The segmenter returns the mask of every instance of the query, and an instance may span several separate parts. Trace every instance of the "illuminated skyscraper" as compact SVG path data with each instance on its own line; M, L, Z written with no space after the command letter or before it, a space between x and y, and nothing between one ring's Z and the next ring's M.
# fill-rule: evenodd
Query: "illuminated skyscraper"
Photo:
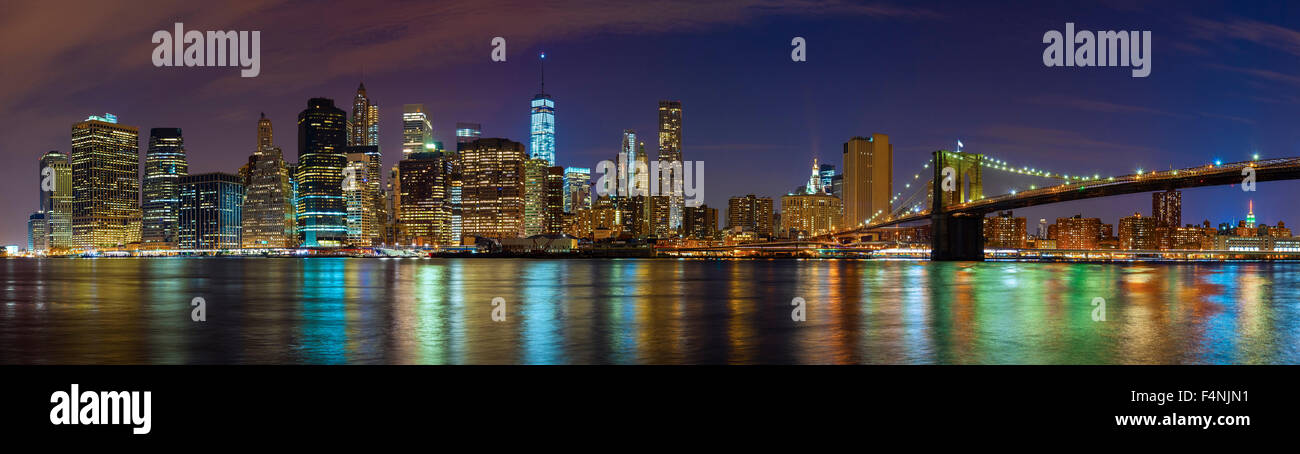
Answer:
M423 104L405 104L403 111L403 144L402 155L404 159L412 153L428 151L433 144L433 131L430 120L425 111Z
M805 187L805 194L815 194L824 193L823 185L823 181L819 164L817 158L814 158L811 175Z
M544 194L542 214L543 220L541 233L549 235L563 234L564 224L564 189L565 175L564 168L559 166L546 167L543 184Z
M717 209L708 207L706 204L702 204L697 207L686 206L683 211L683 236L695 239L713 239L717 237L718 231L718 216Z
M1058 218L1055 224L1049 228L1049 239L1057 240L1057 247L1061 249L1096 249L1098 244L1098 238L1102 236L1102 225L1099 218L1084 218L1077 215L1069 218Z
M1253 212L1253 200L1250 200L1248 206L1248 214L1245 220L1246 227L1254 229L1256 225L1256 220L1255 216Z
M47 238L44 243L50 251L65 252L71 247L71 221L73 197L72 171L68 155L57 151L49 151L42 156L40 162L40 211L45 213L46 224L44 231Z
M74 248L85 250L117 247L139 241L141 228L138 128L130 126L120 125L111 113L102 117L92 116L71 126L71 160L73 189L72 234Z
M546 220L545 215L547 192L546 182L547 170L550 166L544 158L532 158L525 162L525 212L524 219L525 227L524 236L528 237L543 233Z
M660 162L676 163L682 161L682 106L680 101L660 100L658 107L658 137L659 145L658 158ZM676 166L669 167L661 164L660 186L660 194L669 196L668 207L668 229L673 232L680 230L682 222L682 210L684 206L683 190L673 183L672 170L681 168ZM684 177L679 175L674 178L679 180Z
M481 124L473 123L458 122L456 125L456 137L457 145L456 150L459 151L466 145L481 137L482 131Z
M241 244L243 248L268 248L291 247L297 244L295 206L293 196L293 181L291 168L284 160L281 148L273 144L271 121L263 114L259 120L257 147L250 159L250 168L241 218L242 225Z
M649 193L648 159L644 151L644 144L637 142L636 130L626 128L623 132L620 151L615 161L618 169L618 189L615 193L621 197L627 197L639 194L644 195Z
M352 146L378 146L378 129L379 117L378 108L367 96L364 83L360 83L354 98L352 116L349 122L349 135L348 144Z
M1118 231L1120 249L1135 250L1158 250L1160 241L1157 231L1157 226L1155 218L1143 217L1138 212L1132 216L1121 218L1119 224Z
M1000 212L995 216L986 216L983 221L983 233L986 247L993 248L1025 248L1027 244L1027 219L1022 217L1014 217L1011 211Z
M182 130L178 128L152 128L150 136L146 159L144 181L142 185L143 196L142 203L143 214L142 235L142 247L149 249L175 249L178 243L179 213L179 179L188 174L188 168Z
M543 72L540 92L530 102L530 123L531 127L530 142L530 151L529 158L534 159L545 159L550 166L554 166L556 146L555 139L555 104L550 95L545 93L544 86L544 70ZM546 56L544 52L540 56L540 60L543 64Z
M1157 227L1168 228L1176 228L1182 226L1181 219L1181 192L1174 189L1163 192L1157 192L1152 194L1153 205L1152 216L1155 220Z
M462 206L464 235L494 238L514 238L524 235L524 184L526 153L523 145L506 139L484 138L472 142L465 147L460 156L463 183Z
M346 136L346 114L335 106L332 100L325 98L311 98L307 108L298 116L298 159L296 179L296 211L299 242L302 246L313 247L341 246L347 242L346 211L346 199L342 191L343 170L348 162L345 150Z
M27 224L27 234L28 238L27 245L27 251L32 252L45 252L49 250L47 242L49 237L46 234L46 230L49 223L46 213L38 211L29 216Z
M790 194L782 197L781 232L795 238L799 238L835 231L842 220L843 204L838 198L824 193L819 192L804 194Z
M369 246L381 243L383 214L382 164L379 146L347 146L348 161L344 176L344 193L347 200L347 221L349 244L356 246Z
M843 167L844 177L842 193L844 198L845 216L844 227L857 226L877 213L887 215L891 212L892 162L893 149L886 134L874 134L869 137L854 137L843 145Z
M773 232L773 200L768 197L757 197L752 194L742 197L733 197L729 199L727 229L739 228L751 231L763 236L770 236Z
M590 192L591 168L567 167L564 172L565 176L564 185L564 212L573 213L579 209L591 207Z
M835 170L835 166L832 164L820 164L819 168L819 172L821 176L821 185L824 193L833 194L833 184L836 175Z
M179 245L181 249L231 249L240 247L242 226L242 205L245 199L245 188L239 176L225 173L209 173L186 176L179 178L180 207L179 212Z
M451 226L451 205L449 197L452 164L449 157L440 153L431 152L414 153L398 163L401 194L399 198L401 205L400 229L404 237L402 243L425 246L457 244L459 239L455 238Z

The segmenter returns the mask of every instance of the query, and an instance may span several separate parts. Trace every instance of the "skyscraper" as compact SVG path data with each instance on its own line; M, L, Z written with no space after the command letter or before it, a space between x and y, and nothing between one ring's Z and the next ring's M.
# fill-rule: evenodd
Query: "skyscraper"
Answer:
M466 145L481 137L482 131L481 124L476 123L456 122L456 136L457 146L456 150L459 151Z
M27 226L27 234L28 238L27 245L27 251L35 253L38 252L45 252L49 250L47 242L49 237L46 234L46 230L49 223L46 212L37 211L31 214L28 219Z
M460 156L463 183L462 206L464 235L494 238L513 238L522 236L524 232L524 163L527 159L523 144L504 139L494 138L484 138L472 142L465 147Z
M1137 212L1133 216L1120 218L1118 233L1120 249L1133 250L1154 250L1159 249L1159 237L1156 229L1157 225L1155 219L1150 217L1143 217Z
M893 149L886 134L874 134L869 137L854 137L843 145L843 164L844 170L843 193L845 209L845 219L842 227L855 227L878 213L882 217L891 213L892 163Z
M658 107L658 139L659 145L658 158L659 162L676 163L682 162L682 106L680 101L660 100ZM668 229L673 232L680 230L682 222L682 210L684 206L684 194L680 187L674 185L672 171L682 168L675 164L664 168L661 163L660 188L661 194L669 196L668 205ZM683 175L676 175L676 179L681 180Z
M573 213L579 209L591 207L590 192L591 168L567 167L564 172L565 177L564 182L564 212Z
M351 120L349 124L349 134L348 145L355 146L378 146L378 127L379 119L378 108L368 97L363 83L361 83L355 93Z
M823 192L802 194L790 194L782 197L781 232L796 238L825 233L836 230L843 217L843 205L839 199Z
M295 206L293 196L293 176L289 166L284 160L281 148L273 145L272 124L263 114L258 122L257 148L250 158L250 168L241 218L242 225L241 246L245 248L269 248L290 247L297 244Z
M1164 192L1156 192L1152 194L1153 205L1152 214L1157 227L1168 228L1182 227L1181 218L1181 192L1175 189L1171 189Z
M142 231L142 247L150 249L174 249L178 246L179 211L179 179L188 174L188 168L182 130L178 128L152 128L146 158L144 181L142 185L143 196L142 203L143 216Z
M547 195L547 171L550 166L545 158L533 158L525 161L525 209L524 220L525 226L524 237L542 234L546 223L545 214Z
M835 166L832 164L826 164L822 163L819 168L819 172L821 176L821 185L824 193L833 194L833 183L836 175L835 170Z
M996 216L988 216L983 219L983 234L986 248L1025 248L1027 244L1027 218L1014 216L1012 211L999 212Z
M752 194L742 197L733 197L728 200L727 229L733 229L738 228L755 232L759 235L770 236L773 232L773 200L768 197L757 197Z
M429 147L433 145L433 132L431 123L425 111L423 104L405 104L403 108L403 145L402 154L403 160L412 153L428 151Z
M347 147L348 164L345 170L344 191L347 202L347 222L349 243L355 246L369 246L382 243L383 200L382 171L381 157L378 146L365 145Z
M696 239L712 239L716 237L718 232L717 227L718 218L717 209L708 207L705 203L697 207L686 206L683 211L683 236Z
M68 155L57 151L49 151L42 156L40 162L41 187L40 196L40 211L44 213L47 224L44 228L46 237L45 245L52 252L66 252L71 246L71 222L73 195L72 172Z
M72 228L73 247L86 250L117 247L139 241L141 227L138 128L118 124L116 116L107 113L104 117L92 116L71 126L71 160L73 189Z
M225 173L207 173L186 176L179 178L180 207L179 212L179 245L181 249L226 249L239 248L241 244L242 217L242 205L245 199L245 188L239 176Z
M398 163L400 182L399 187L402 192L399 198L401 205L400 229L403 233L404 239L403 243L424 246L457 244L459 239L455 238L450 224L451 218L451 204L448 196L452 164L449 157L440 153L424 152L413 154Z
M545 93L544 86L544 72L543 70L540 91L532 100L530 104L530 123L531 127L530 140L530 151L529 158L534 159L545 159L551 167L555 165L555 104L550 95ZM546 53L542 53L539 60L544 63Z
M342 190L343 170L347 163L345 148L346 138L346 114L335 106L332 100L325 98L312 98L298 117L298 157L296 185L297 196L296 207L298 239L301 245L309 247L342 246L347 240L346 215L346 200Z
M632 129L624 129L622 136L622 141L619 154L615 160L617 167L618 188L616 194L621 197L627 197L639 194L647 194L649 189L648 158L644 152L644 144L637 141L636 131ZM641 163L647 164L642 168Z
M564 168L559 166L546 167L543 184L544 194L542 215L543 219L541 233L549 235L563 234L564 224L564 189L565 175Z

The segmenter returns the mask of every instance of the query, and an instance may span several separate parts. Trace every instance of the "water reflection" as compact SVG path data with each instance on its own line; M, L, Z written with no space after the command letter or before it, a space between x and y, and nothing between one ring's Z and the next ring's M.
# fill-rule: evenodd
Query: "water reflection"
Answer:
M794 260L704 261L670 259L572 260L454 259L157 259L12 259L0 261L0 362L40 364L370 363L393 364L613 364L752 363L807 364L1037 364L1298 363L1300 356L1300 263L1175 264L939 263L898 261ZM207 322L191 322L191 299L206 300ZM806 300L807 322L791 321L792 299ZM506 320L492 320L492 299L506 300ZM1105 299L1106 322L1093 321L1093 298Z

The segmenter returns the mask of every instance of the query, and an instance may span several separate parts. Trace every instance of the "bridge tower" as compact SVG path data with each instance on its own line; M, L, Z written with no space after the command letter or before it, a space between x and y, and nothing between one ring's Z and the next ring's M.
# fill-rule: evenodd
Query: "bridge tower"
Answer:
M946 206L982 199L982 170L984 155L939 150L933 152L934 176L932 181L931 234L931 261L983 261L983 214L949 213ZM952 190L944 191L945 169L952 169Z

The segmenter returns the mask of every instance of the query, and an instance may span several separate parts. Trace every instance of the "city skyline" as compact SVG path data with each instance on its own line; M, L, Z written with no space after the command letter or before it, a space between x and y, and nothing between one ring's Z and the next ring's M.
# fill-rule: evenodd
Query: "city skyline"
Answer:
M844 19L815 14L782 18L791 35L807 36L810 46L807 66L789 61L789 37L762 29L772 20L741 6L738 20L704 31L669 27L613 37L585 30L554 40L532 32L519 42L509 34L508 62L492 63L488 58L490 36L449 39L460 49L441 63L457 63L476 80L418 65L438 82L412 82L410 66L365 64L368 97L381 107L379 139L387 170L398 160L400 104L429 104L437 141L452 143L456 122L481 123L487 135L527 143L528 120L520 107L537 92L537 55L543 47L548 51L548 92L563 103L557 128L557 166L588 167L617 151L613 137L625 128L654 134L652 107L661 99L681 100L689 112L690 132L682 148L687 159L709 161L707 205L724 208L729 197L752 193L777 199L807 178L805 169L812 158L840 166L835 152L849 136L886 133L896 147L894 171L897 176L919 166L925 154L963 139L968 150L1080 173L1124 174L1137 168L1186 167L1216 159L1239 162L1257 151L1265 157L1291 156L1300 138L1281 126L1290 117L1287 97L1275 93L1295 90L1286 80L1192 62L1200 54L1276 69L1277 46L1232 32L1235 23L1268 24L1268 12L1252 11L1217 19L1214 11L1194 11L1176 20L1158 18L1153 11L1138 10L1123 22L1148 21L1157 36L1155 72L1145 80L1098 71L1055 72L1041 66L1037 37L1067 20L1105 27L1117 21L1106 7L1090 7L1075 15L1037 6L1022 14L1035 17L1004 49L991 49L1006 71L954 57L950 64L977 71L964 76L981 82L1001 76L1015 79L1027 88L1013 94L1005 89L993 92L1014 102L986 112L987 96L938 72L923 71L919 81L908 83L882 76L892 89L859 89L829 72L867 44L841 39L853 23L887 22L887 30L916 38L881 57L903 62L942 60L934 55L908 57L905 52L926 43L919 31L959 13L925 14L925 9L860 10L835 4L847 11ZM260 77L244 81L225 73L147 67L145 56L129 66L167 89L143 87L132 78L108 77L69 85L77 97L46 92L39 107L7 124L4 158L13 174L4 180L18 196L2 204L15 218L30 215L35 186L30 162L49 150L69 152L66 127L92 112L112 112L143 131L157 127L183 128L192 172L233 172L252 150L245 127L261 111L285 128L308 97L325 96L344 109L362 78L348 70L295 79L274 58L308 50L299 40L272 46L275 26L257 24L258 18L238 27L265 30L266 64ZM1262 183L1257 194L1215 187L1186 191L1201 203L1187 205L1183 217L1221 222L1240 215L1240 201L1254 199L1263 224L1294 217L1283 202L1296 182ZM1033 219L1079 213L1113 219L1148 205L1144 195L1130 195L1094 202L1075 202L1019 211ZM674 75L655 80L633 75L616 63L631 58L643 62L678 62L729 76L724 78ZM745 111L751 102L734 95L761 89L766 101L791 106L764 120ZM717 50L688 50L687 43L703 38L735 43L735 53L721 62L699 66ZM1210 79L1230 87L1204 96L1197 104L1173 96ZM25 244L24 224L16 221L0 227L5 244ZM11 107L31 104L20 89L2 99ZM149 43L121 34L123 54ZM872 105L884 102L892 106L890 115L871 114ZM142 35L162 25L150 23L126 28ZM1056 118L1019 122L1034 113L1052 112ZM830 88L846 90L844 101L826 95ZM174 103L155 102L164 91L178 98ZM1007 187L991 181L986 192L1003 193ZM1217 41L1203 36L1206 29L1222 32ZM292 151L298 144L282 140L277 145ZM374 60L385 60L382 48L373 52ZM907 108L902 103L919 103L928 109ZM220 104L213 104L213 91L223 94ZM273 88L287 93L260 97ZM313 54L328 63L333 54ZM341 52L366 54L362 47ZM814 79L829 87L809 87ZM770 72L743 74L758 67Z

